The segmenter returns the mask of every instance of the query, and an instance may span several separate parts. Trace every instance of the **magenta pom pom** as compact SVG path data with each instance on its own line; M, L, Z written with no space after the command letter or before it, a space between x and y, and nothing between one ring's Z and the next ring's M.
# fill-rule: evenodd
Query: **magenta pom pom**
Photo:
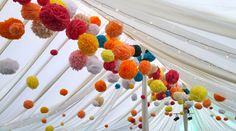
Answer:
M54 56L58 54L58 51L56 49L52 49L50 52L51 55Z
M86 55L85 55L79 50L75 50L77 51L73 51L70 55L69 60L70 65L73 69L79 71L77 70L81 70L86 64L87 60L88 59Z
M44 6L50 2L50 0L37 0L37 1L40 6Z
M168 83L169 84L174 84L178 81L179 77L179 73L177 71L173 70L169 70L166 74L165 76L166 80Z
M70 16L68 11L67 10L67 9L60 5L56 4L48 4L42 7L40 14L40 19L43 24L49 29L53 31L61 31L65 29L70 22Z
M105 70L112 71L113 71L116 66L116 62L114 61L110 62L104 62L103 66Z
M81 35L86 32L87 28L87 27L86 23L78 19L75 19L71 21L69 25L68 25L66 29L66 33L67 37L74 40L78 40L79 35Z

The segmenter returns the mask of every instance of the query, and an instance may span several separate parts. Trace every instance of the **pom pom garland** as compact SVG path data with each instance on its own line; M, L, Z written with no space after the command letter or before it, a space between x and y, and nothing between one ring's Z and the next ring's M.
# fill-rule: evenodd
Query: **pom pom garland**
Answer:
M75 70L77 70L77 71L82 69L86 64L87 60L88 59L86 55L85 55L79 50L75 50L77 51L73 51L70 55L69 59L70 67Z
M114 61L115 56L114 55L112 51L110 50L103 50L101 54L102 58L104 61L105 62L110 62Z
M107 85L106 87L106 83L102 80L100 80L95 83L95 88L98 92L102 92L106 91Z
M22 6L21 13L22 17L26 20L39 20L39 14L41 9L39 5L34 3L27 3L29 4L25 4Z
M43 25L40 21L36 20L32 22L31 30L35 33L34 34L40 38L44 38L43 39L51 37L53 35L53 31L50 30Z
M77 40L79 37L81 35L86 32L87 28L87 27L86 23L78 19L73 19L75 20L72 20L66 28L66 33L67 37L73 40Z
M106 33L109 37L114 38L115 38L122 34L123 30L123 24L117 21L113 20L114 21L108 21L110 22L106 25L105 30Z
M97 16L92 16L89 18L90 22L90 23L95 24L98 26L102 25L101 24L101 21L99 17Z
M142 60L139 65L139 70L141 73L141 74L145 75L150 74L148 73L152 70L152 66L149 61L143 60Z
M137 75L138 71L137 67L134 61L130 60L126 60L122 62L119 69L119 74L121 78L130 80L131 79L135 77Z
M28 87L32 89L36 89L38 87L39 83L38 78L35 76L28 76L26 80L26 83Z
M192 88L191 87L189 98L191 100L193 100L197 102L202 102L206 98L208 93L206 89L204 88L206 87L200 86L196 86Z
M31 100L25 100L23 104L24 108L29 109L31 109L34 105L33 101Z
M99 44L99 48L104 48L104 44L107 40L107 38L103 35L98 35L97 37Z
M91 34L83 34L79 36L78 46L81 51L82 52L86 55L90 55L88 56L94 55L98 48L98 41L96 37L97 36L95 36Z
M13 74L19 69L19 65L18 62L9 58L7 58L0 61L0 73L4 75L8 75Z

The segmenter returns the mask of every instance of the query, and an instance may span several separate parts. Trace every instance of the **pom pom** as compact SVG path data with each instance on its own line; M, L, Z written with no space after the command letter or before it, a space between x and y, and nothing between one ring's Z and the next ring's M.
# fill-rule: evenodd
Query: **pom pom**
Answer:
M64 3L66 8L67 8L68 11L70 15L70 19L71 18L75 15L78 8L77 4L72 0L63 0Z
M79 50L75 50L77 51L73 51L70 55L69 59L70 67L75 70L77 70L77 71L82 69L86 64L87 60L88 59L86 55L85 55Z
M185 103L187 106L187 108L191 108L194 104L193 101L186 101Z
M103 35L98 35L97 37L99 44L99 48L104 48L104 44L107 40L107 38Z
M150 74L148 73L152 70L152 66L149 61L143 60L142 60L139 65L139 71L144 75Z
M110 22L106 25L105 30L106 34L110 37L113 38L117 37L122 34L123 30L123 24L117 21L113 20L114 21L108 21Z
M229 119L230 118L224 117L224 121L228 121Z
M136 101L137 99L137 94L133 94L131 97L132 102L133 101Z
M34 33L34 34L40 38L44 38L43 39L51 37L53 35L53 31L52 31L47 28L39 21L33 21L32 24L31 29Z
M86 23L87 27L90 23L89 18L85 15L80 13L78 14L77 14L72 18L74 19L78 19Z
M94 116L90 116L89 119L90 120L94 120L96 118Z
M97 16L92 16L89 18L90 22L90 23L95 24L98 26L102 25L101 24L101 21L99 17Z
M112 50L115 56L115 59L123 60L127 60L128 59L131 57L131 52L129 47L127 46L129 45L122 44L118 44L114 46L113 50Z
M146 51L143 57L143 60L147 60L151 62L155 60L156 57L150 52L147 50Z
M155 101L154 104L155 106L159 106L161 104L157 101Z
M100 96L97 96L93 102L93 105L96 107L101 107L102 106L104 102L104 98Z
M54 127L50 125L46 127L45 130L46 131L54 131Z
M214 99L218 102L223 102L225 99L226 98L216 93L214 93Z
M201 102L206 99L208 93L205 87L201 86L196 86L192 88L191 87L189 98L191 100L193 100L197 102Z
M0 73L4 75L8 75L13 74L19 69L19 65L18 62L9 58L7 58L0 61Z
M113 61L115 57L112 51L110 50L103 50L101 54L102 58L104 61L105 62L112 62Z
M138 128L142 129L142 125L141 122L138 126Z
M17 2L22 5L27 4L31 2L31 0L14 0L12 1Z
M134 110L130 110L132 111L130 112L132 116L136 117L135 116L137 115L137 111L133 109Z
M106 91L107 85L106 87L106 83L102 80L100 80L95 83L95 88L98 92L102 92Z
M166 106L165 109L166 112L171 112L172 110L172 106Z
M77 114L77 116L81 119L83 119L85 116L85 112L82 110L80 110Z
M200 109L198 110L202 109L202 104L200 103L195 103L194 107L197 109Z
M60 5L64 7L65 7L65 2L64 4L63 0L50 0L50 4L55 4Z
M142 122L142 116L141 116L138 118L139 122Z
M207 108L211 106L211 100L208 98L203 101L203 105L206 109Z
M135 84L135 81L134 80L130 80L122 79L122 85L124 88L128 90L129 88L130 90L130 86Z
M60 95L65 96L68 94L68 90L63 88L60 90Z
M141 95L141 99L145 99L147 97L145 95Z
M67 9L60 5L54 4L48 4L44 6L43 7L40 12L40 19L43 24L49 29L53 31L61 31L65 29L70 22L70 16L67 10Z
M34 106L34 102L30 100L25 100L23 104L24 108L29 109L30 109Z
M50 52L51 55L54 56L58 54L58 51L56 49L52 49Z
M104 44L104 48L106 49L110 49L110 50L114 49L114 48L116 45L123 44L122 42L118 40L108 39Z
M120 89L120 84L116 83L118 84L115 84L115 89Z
M29 4L25 4L22 6L21 13L22 17L26 20L39 20L39 16L40 12L41 9L39 5L34 3L27 3Z
M154 92L160 93L161 92L165 92L167 89L164 84L161 80L151 80L153 81L149 81L148 84L150 88L151 91Z
M119 78L119 75L115 74L114 74L110 72L107 76L107 78L108 82L113 83L118 82Z
M78 19L73 19L75 20L72 20L66 28L66 34L69 39L76 40L80 37L79 36L86 32L87 28L87 27L86 23Z
M177 83L177 82L179 78L179 73L177 71L173 70L169 70L166 74L165 76L166 80L169 84L173 84Z
M143 77L141 73L139 71L136 76L134 78L135 81L138 82L142 81L143 79Z
M98 41L96 37L97 36L95 36L91 34L83 34L79 36L79 39L78 44L79 48L81 51L82 52L87 55L91 56L91 55L95 54L98 48Z
M44 6L49 3L50 0L37 0L37 2L40 6Z
M135 77L137 75L138 71L137 67L134 61L130 60L126 60L122 62L119 69L119 74L121 78L130 80L131 79Z
M41 121L41 122L45 124L46 122L47 124L47 119L46 118L42 118Z
M95 24L89 24L88 28L86 32L86 33L96 35L99 33L99 27Z
M5 38L13 40L14 39L20 39L25 32L24 26L23 22L19 20L14 18L10 18L10 19L3 21L5 22L0 22L0 36L4 37Z
M157 100L161 100L165 98L166 96L164 92L159 92L161 93L157 93L156 96Z
M107 128L108 128L108 124L105 124L104 127Z
M220 116L216 116L215 118L218 122L219 120L220 122L221 118Z
M179 101L179 100L183 100L184 98L184 93L182 92L174 92L173 95L174 100Z
M103 66L102 61L101 61L95 56L92 56L88 57L88 59L86 65L88 72L93 73L91 74L96 74L100 73L103 68Z
M26 80L26 83L28 87L32 89L36 89L38 87L39 83L39 82L36 76L28 76Z
M133 56L136 57L140 56L142 52L142 50L140 46L138 45L133 45L133 46L135 50L135 52Z
M40 112L44 114L47 113L48 113L49 109L46 107L41 107L40 110Z
M112 71L115 69L116 65L116 61L111 61L113 62L104 62L103 66L105 70Z

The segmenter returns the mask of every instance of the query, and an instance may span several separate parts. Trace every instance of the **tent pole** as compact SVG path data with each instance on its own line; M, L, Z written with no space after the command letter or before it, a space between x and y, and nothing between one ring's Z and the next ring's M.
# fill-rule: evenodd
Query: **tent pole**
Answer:
M184 107L184 103L183 106L183 114L184 112L183 117L184 127L184 131L188 131L188 124L187 111Z

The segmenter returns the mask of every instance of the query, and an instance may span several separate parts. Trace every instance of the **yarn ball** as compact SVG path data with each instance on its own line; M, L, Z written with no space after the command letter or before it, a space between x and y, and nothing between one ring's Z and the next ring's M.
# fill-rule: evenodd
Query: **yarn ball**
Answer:
M137 111L134 109L132 110L130 111L132 112L130 112L132 116L136 116L137 115Z
M63 88L60 90L60 95L65 96L68 94L68 90Z
M97 36L95 36L91 34L85 34L87 33L80 35L79 37L78 46L81 51L82 52L87 55L90 56L95 54L98 48L98 41L96 37Z
M44 38L42 39L48 38L52 36L54 32L51 30L47 28L43 25L41 21L37 20L34 20L32 23L31 29L34 33L34 34L40 38Z
M222 109L220 109L217 111L221 114L225 114L226 111Z
M88 59L86 55L84 55L80 50L76 50L74 51L70 54L69 59L70 66L72 69L77 70L77 71L82 69L86 64L87 60Z
M4 75L8 75L16 73L16 72L19 68L19 63L16 61L12 59L8 58L1 60L0 61L0 73Z
M79 36L86 32L87 28L87 27L86 23L78 19L73 19L75 20L72 20L66 28L66 34L68 38L74 40L78 40Z
M46 118L42 118L41 121L41 122L45 124L46 122L47 124L47 119Z
M34 106L34 102L31 100L25 100L23 104L24 108L29 109L30 109Z
M90 23L89 18L85 15L81 13L76 14L73 18L74 19L78 19L86 23L87 27Z
M132 56L131 54L130 47L129 49L128 45L122 44L117 44L117 46L116 44L112 50L115 56L115 59L123 60L127 60L128 59Z
M50 0L37 0L37 2L40 6L44 6L49 3Z
M201 86L196 86L192 88L191 88L189 96L190 101L191 100L193 100L197 102L201 102L206 99L208 92L205 87Z
M211 106L211 100L208 98L204 100L203 103L203 107L207 108Z
M63 0L50 0L50 4L55 4L60 5L64 7L65 7L65 2L64 4Z
M139 64L139 68L138 66L140 72L144 75L150 74L148 73L152 70L152 66L150 62L146 60L142 60Z
M169 84L173 84L177 83L177 82L179 79L179 73L177 71L173 70L169 70L166 74L165 76L166 80L168 83Z
M96 118L94 116L90 116L89 119L90 120L94 120Z
M104 48L104 44L107 40L106 36L102 35L98 35L97 37L99 44L99 48Z
M50 52L51 55L54 56L58 54L58 51L56 49L52 49Z
M100 73L103 68L103 64L101 60L100 60L95 56L92 56L88 57L88 59L86 65L88 72L93 73L91 74L96 74Z
M133 56L133 57L137 57L141 55L142 51L141 47L138 45L133 45L135 52Z
M95 24L99 27L101 25L101 21L99 17L97 16L92 16L89 18L90 22L90 23Z
M166 112L171 112L172 110L172 106L166 106L165 109Z
M86 33L96 35L98 34L100 29L99 28L96 24L89 24L88 27L87 31L86 32Z
M32 3L26 3L28 4L24 4L22 7L21 12L22 17L26 20L39 20L39 16L41 8L38 4Z
M81 119L83 119L85 116L85 112L82 110L80 110L77 114L77 116Z
M197 109L200 109L198 110L202 109L202 104L200 103L195 103L194 107Z
M115 84L115 89L120 89L120 84L116 83L118 84Z
M112 71L115 69L116 65L116 61L111 61L113 62L104 62L103 66L105 70Z
M32 89L36 89L38 87L39 83L38 78L35 76L28 76L26 80L26 83L28 87Z
M130 80L122 79L122 83L121 81L123 88L124 88L128 90L129 89L131 88L129 87L135 84L135 81L134 80Z
M102 92L106 91L107 87L105 82L102 80L100 80L95 83L95 88L98 92Z
M141 73L140 72L139 70L137 74L134 78L134 80L137 82L139 82L143 80L143 77Z
M151 80L150 82L150 79L148 84L149 86L151 91L154 92L160 93L161 92L165 92L167 89L163 82L160 80Z
M218 122L219 120L220 122L221 118L220 116L216 116L215 118Z
M25 29L23 28L25 28L23 22L17 19L13 18L8 18L10 19L3 21L5 22L0 22L0 36L4 37L5 38L13 40L14 39L20 39L23 35L25 33Z
M184 93L182 92L174 92L173 95L174 100L179 101L179 100L183 100L184 98Z
M131 79L132 79L137 75L138 71L137 67L134 61L130 60L126 60L121 63L121 64L118 72L121 78L130 80Z
M49 109L46 107L41 107L40 110L40 112L44 114L47 113L48 113Z
M133 94L131 97L132 102L133 101L136 101L137 99L137 94Z
M150 52L151 51L146 50L144 56L143 55L143 60L147 60L151 62L155 60L156 57Z
M56 4L48 4L44 6L43 6L40 12L40 14L39 16L42 23L49 29L53 31L61 31L65 29L68 25L70 22L70 16L67 10L67 9L60 5Z
M14 0L12 1L17 2L22 5L27 4L31 2L31 0Z
M102 96L98 96L94 99L93 104L95 107L101 107L102 106L104 102L104 98Z
M54 127L50 125L46 127L45 130L46 131L54 131Z
M102 51L101 55L104 62L110 62L114 61L115 57L112 51L110 50L106 50L106 49Z
M108 82L113 83L118 82L119 78L120 78L119 75L115 74L111 72L107 75L107 78Z
M216 93L214 93L214 99L218 102L223 102L225 99L226 98Z
M108 21L110 22L106 25L105 30L106 34L110 37L113 38L117 37L122 34L123 30L123 24L117 21L113 20L112 21Z

